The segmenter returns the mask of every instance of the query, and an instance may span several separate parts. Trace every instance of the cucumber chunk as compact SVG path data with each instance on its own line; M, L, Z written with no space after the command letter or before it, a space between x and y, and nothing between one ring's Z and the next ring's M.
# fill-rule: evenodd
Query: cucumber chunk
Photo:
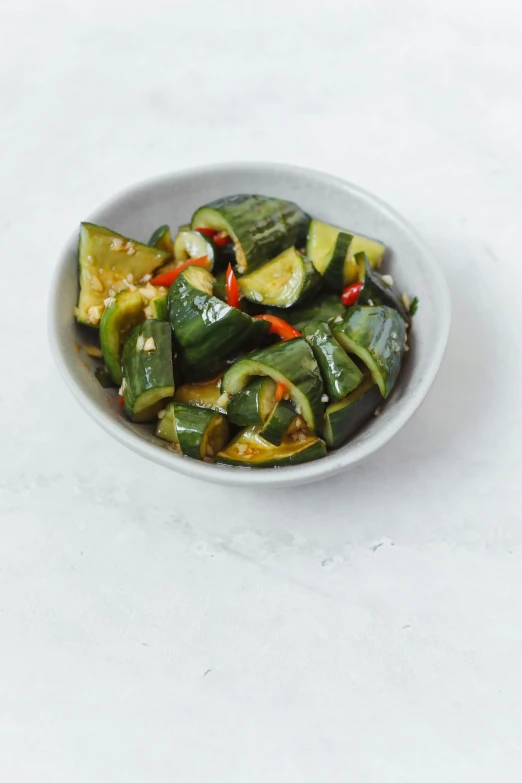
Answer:
M227 414L230 421L235 424L242 427L259 424L264 424L276 404L275 395L277 385L271 377L261 377L251 380L246 387L230 399L227 409Z
M243 390L253 376L270 376L275 382L280 381L286 386L288 394L296 407L296 412L301 414L311 429L320 430L324 411L324 403L320 400L324 393L323 381L316 360L310 347L304 338L296 338L288 341L281 342L251 354L237 362L225 372L222 381L222 390L233 396Z
M215 200L197 210L192 219L192 229L209 228L224 232L232 238L237 270L241 274L252 271L264 263L275 257L284 250L292 246L302 247L305 241L309 218L296 204L280 199L258 195L235 195Z
M167 260L169 256L167 252L127 238L107 228L88 223L82 223L80 228L79 249L80 292L75 314L78 322L94 326L99 325L104 308L104 300L127 288L129 284L137 283L146 275L151 274Z
M327 455L324 441L312 435L298 434L286 437L278 447L266 440L261 436L259 427L251 427L246 429L223 450L217 454L216 463L262 468L301 464Z
M131 421L140 422L153 421L164 400L174 395L174 383L172 357L172 337L169 323L155 320L148 320L132 328L124 345L122 361L123 371L122 391L124 400L125 413Z
M320 368L328 397L334 400L344 397L361 383L364 375L339 344L332 334L328 325L318 321L312 321L303 329L303 336L310 345Z
M178 444L182 453L195 459L202 460L212 460L219 451L226 445L228 438L228 425L226 416L211 410L182 403L174 402L168 405L158 423L156 431L157 436L170 442Z
M332 324L332 334L345 350L358 356L370 371L384 399L390 394L399 373L403 354L406 329L406 324L396 310L385 306L373 307L363 307L357 306L348 309L342 322Z
M320 277L312 265L311 261L292 247L284 251L278 256L251 273L239 278L238 282L241 293L245 298L253 302L280 308L287 308L295 304L314 287L319 283Z

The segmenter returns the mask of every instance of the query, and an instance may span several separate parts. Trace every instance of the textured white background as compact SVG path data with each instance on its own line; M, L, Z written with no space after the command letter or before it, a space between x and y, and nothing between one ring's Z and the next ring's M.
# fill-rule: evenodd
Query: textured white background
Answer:
M0 778L7 783L275 782L444 783L520 781L522 766L522 610L521 383L522 19L519 2L414 2L228 2L66 3L31 1L0 6L0 238L2 273L0 418ZM453 325L445 361L430 397L408 426L375 457L350 473L323 484L272 493L207 487L149 464L112 441L83 414L56 373L47 346L45 324L48 283L60 246L80 219L112 193L142 178L201 163L234 159L289 161L339 174L384 197L418 227L440 257L452 291Z

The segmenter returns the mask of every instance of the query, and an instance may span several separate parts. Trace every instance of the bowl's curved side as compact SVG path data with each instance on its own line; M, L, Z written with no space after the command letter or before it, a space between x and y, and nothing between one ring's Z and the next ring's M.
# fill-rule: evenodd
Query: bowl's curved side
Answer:
M236 163L202 167L173 174L135 186L114 197L89 216L89 220L108 225L124 234L146 241L153 229L162 223L181 224L198 206L224 194L242 192L266 192L296 201L308 212L331 222L356 228L359 232L380 238L391 248L387 264L400 288L419 295L420 307L414 321L411 349L390 402L384 406L381 416L362 428L353 440L321 460L299 466L265 470L209 465L178 455L154 438L152 429L127 422L114 400L114 392L103 389L95 378L87 357L83 355L82 346L88 342L88 330L73 326L72 312L77 296L77 231L69 240L62 253L52 281L48 321L50 346L61 375L86 412L111 435L128 448L162 465L191 477L223 484L259 486L296 485L331 476L361 461L386 443L407 421L425 398L442 360L450 327L450 297L442 272L417 233L401 216L381 200L358 187L331 175L285 164Z

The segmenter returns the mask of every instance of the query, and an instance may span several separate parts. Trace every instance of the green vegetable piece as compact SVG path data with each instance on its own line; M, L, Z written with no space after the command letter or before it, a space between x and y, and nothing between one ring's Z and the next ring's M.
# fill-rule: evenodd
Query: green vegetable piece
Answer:
M364 283L357 300L358 305L368 305L372 306L383 305L390 307L396 310L406 322L409 320L408 312L401 297L391 284L377 272L372 269L364 252L355 254L354 259L358 263L359 275L359 280Z
M292 436L285 438L280 446L274 446L262 437L258 427L251 427L246 429L223 450L218 453L216 462L223 464L234 465L257 468L279 467L300 464L326 456L326 447L324 441L312 435L305 435L302 440L294 440Z
M82 223L80 227L79 250L80 292L75 314L80 323L98 327L104 308L104 300L110 296L110 292L121 290L125 278L138 281L145 275L152 273L168 259L168 253L125 237L109 229L89 223Z
M221 377L219 374L216 378L198 383L187 383L183 384L177 388L174 397L175 401L196 406L208 408L225 414L227 397L221 392Z
M236 195L218 199L197 210L192 219L192 229L209 228L224 232L232 238L238 273L242 274L253 270L272 259L290 246L302 247L305 242L309 218L298 206L290 202L275 198L258 195Z
M342 399L326 407L323 436L329 448L337 448L349 438L372 416L382 400L379 388L372 378L369 374L363 381L358 388Z
M226 444L228 440L228 425L226 416L211 410L182 403L174 402L168 405L158 423L156 431L157 436L170 442L178 444L183 454L198 460L212 460L215 456Z
M150 246L158 248L166 252L170 255L172 255L174 250L170 227L167 225L162 225L154 231L150 238L148 243Z
M369 369L384 398L388 397L399 374L404 347L406 324L396 310L385 306L373 307L363 307L357 306L348 309L343 321L332 324L332 334L345 350L358 356Z
M289 401L282 400L277 403L260 432L260 435L267 441L275 446L279 446L289 429L298 417L295 409Z
M410 316L413 317L416 313L418 311L419 301L418 297L416 295L411 302L410 306L409 311Z
M338 316L345 316L346 308L342 303L338 295L331 293L322 293L315 297L311 303L305 307L293 308L284 312L284 319L301 332L310 321L318 321L327 322ZM281 315L276 308L268 308L267 313L275 315Z
M94 374L96 378L102 387L103 388L113 388L115 384L114 383L106 367L96 367Z
M150 304L153 318L157 320L168 321L168 298L166 293L152 300Z
M227 413L229 420L236 425L244 427L251 425L263 424L271 413L276 403L275 399L276 385L275 381L269 377L259 377L250 381L246 387L231 398L228 404Z
M320 430L324 409L324 405L321 399L324 389L320 371L310 346L302 337L281 342L256 352L237 362L224 374L222 381L222 390L233 396L243 390L253 376L268 376L285 384L290 398L309 426L313 429Z
M345 264L351 257L351 247L353 235L343 231L339 231L317 220L312 220L309 227L306 250L312 260L313 264L328 286L336 291L341 292L344 286L344 274Z
M363 378L363 374L354 362L349 357L333 336L328 325L318 321L312 321L303 329L303 336L310 345L320 368L328 397L333 400L341 399L358 386Z
M154 320L148 320L132 328L124 345L122 362L123 370L122 390L126 415L133 421L138 422L154 421L164 399L174 395L174 384L172 358L172 342L170 323Z
M357 234L351 231L343 230L314 219L310 224L307 245L307 254L318 269L329 266L333 257L337 260L332 270L332 280L337 291L358 280L358 266L354 258L355 254L359 252L365 252L372 268L380 268L385 251L385 246L379 242ZM344 279L340 288L338 287L340 278L337 265L339 261L342 249L341 245L336 249L339 233L343 233L347 236L352 236L345 253L344 262Z
M241 293L245 298L253 302L280 308L288 308L296 303L320 282L320 277L313 267L312 262L293 247L286 250L274 259L249 274L239 278L238 282Z
M118 385L122 383L121 356L121 351L124 335L134 326L145 320L144 305L143 297L138 289L131 291L123 291L117 295L104 311L100 323L100 344L106 366L114 383Z
M198 380L219 373L227 359L256 335L266 334L266 329L257 325L261 321L255 321L248 315L235 308L230 307L213 295L212 290L214 278L205 268L193 266L184 270L170 287L168 295L169 318L177 340L182 350L182 365L183 373L187 380Z
M175 260L179 263L183 263L193 258L200 258L205 257L209 260L207 268L211 271L214 265L215 253L214 243L206 236L196 231L190 230L179 232L174 242L174 254Z

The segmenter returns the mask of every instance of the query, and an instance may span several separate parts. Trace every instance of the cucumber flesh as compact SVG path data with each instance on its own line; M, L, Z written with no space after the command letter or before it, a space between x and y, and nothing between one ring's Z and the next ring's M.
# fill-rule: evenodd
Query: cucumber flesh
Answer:
M206 257L208 261L208 269L211 271L214 265L215 251L212 241L207 237L197 231L189 230L179 232L174 242L174 255L176 262L183 263L190 259Z
M399 374L404 347L406 324L396 310L385 306L375 307L361 307L357 306L348 309L342 322L332 324L332 332L334 337L347 352L357 355L370 371L384 398L389 395Z
M222 413L226 412L228 396L223 394L221 390L221 377L220 375L213 379L199 383L185 383L177 388L174 397L174 401L201 407L208 408Z
M227 409L227 414L230 421L235 424L243 427L251 425L262 424L267 420L276 403L275 396L276 384L271 377L260 377L254 379L241 391L230 399Z
M261 436L259 427L251 427L246 429L223 450L218 453L216 462L223 464L251 467L274 467L300 464L326 456L326 447L324 441L312 435L298 434L285 438L279 446L274 445L266 440Z
M330 263L334 254L340 232L352 237L344 254L342 287L346 286L358 280L358 265L354 258L355 254L359 252L365 252L372 268L380 268L385 251L385 247L382 243L320 221L314 220L310 222L307 244L307 253L318 270L323 274ZM337 289L340 284L339 271L336 263L333 272L335 276L332 282ZM337 253L342 251L338 246ZM339 261L339 255L336 255L337 261Z
M134 326L145 320L144 302L140 290L130 291L121 291L104 310L100 324L100 341L103 357L107 368L114 383L119 385L122 381L121 358L121 349L124 335Z
M127 238L107 228L88 223L82 223L80 228L79 249L80 292L75 314L78 322L98 327L104 308L104 300L138 282L146 275L151 274L167 260L169 256L167 252Z
M255 303L282 308L287 308L295 304L312 288L318 283L320 278L309 259L304 256L293 247L284 251L278 256L251 273L239 278L238 282L241 293L245 298Z

